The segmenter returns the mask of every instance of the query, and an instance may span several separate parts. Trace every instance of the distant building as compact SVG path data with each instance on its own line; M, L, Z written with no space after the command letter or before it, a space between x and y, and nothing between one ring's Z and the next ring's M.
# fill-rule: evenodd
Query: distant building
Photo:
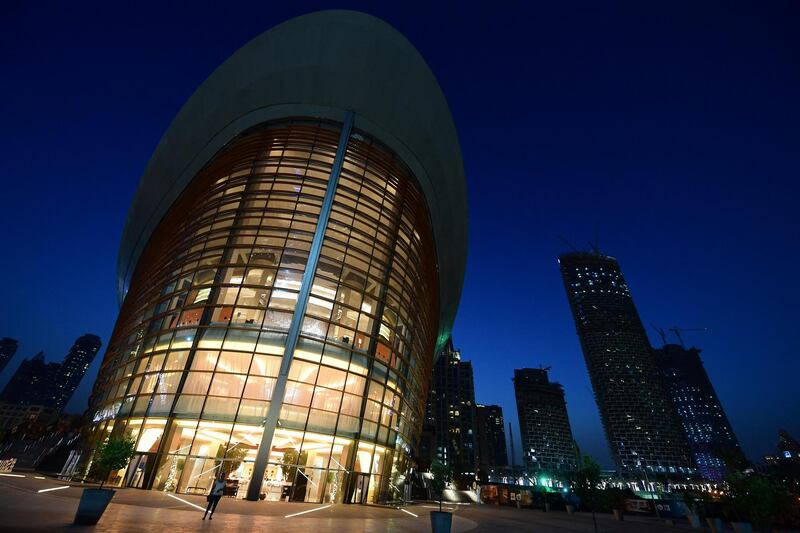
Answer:
M475 426L477 437L477 454L476 461L480 469L486 470L490 467L508 465L508 459L505 434L505 426L502 408L496 405L485 405L477 404Z
M756 469L778 479L782 479L785 484L792 490L796 492L800 487L800 443L794 438L784 429L780 429L776 449L776 455L764 455L764 463L760 465L755 465Z
M524 462L528 472L542 471L552 473L574 470L577 465L577 453L568 417L563 388L560 384L549 381L546 369L523 368L515 370L513 379L519 420Z
M59 366L57 363L46 363L43 352L39 352L33 357L22 362L5 387L0 398L3 402L20 405L42 405L46 403L47 392L54 380Z
M686 349L680 345L666 344L662 348L654 350L656 360L664 378L671 401L680 419L695 463L700 474L708 480L722 481L730 469L737 465L728 464L733 461L739 464L744 460L744 455L728 419L700 358L700 350L694 348Z
M13 357L17 350L18 346L17 340L5 337L7 338L0 339L0 372L2 372L8 363Z
M560 268L602 421L616 467L624 474L637 474L644 469L654 474L680 473L689 475L694 473L691 457L681 425L673 409L647 337L626 282L616 259L596 253L576 252L559 256Z
M58 418L59 413L55 408L42 405L29 405L0 402L0 436L5 436L12 432L14 428L27 424L36 423L46 426L55 422Z
M784 429L779 429L779 438L777 446L778 455L781 460L789 460L795 462L800 462L800 443L795 439Z
M448 339L434 366L433 379L429 397L427 418L435 429L435 457L453 468L455 475L463 478L476 474L475 407L475 399L472 364L461 360L461 353L453 347L452 339Z
M39 405L52 408L59 412L66 406L101 345L99 337L87 333L77 339L62 363L53 362L47 363L42 352L22 362L0 396L0 401L21 406L30 405Z
M47 405L51 405L60 411L65 408L100 348L102 343L98 336L91 334L85 334L76 340L60 366L54 385L48 392Z
M426 409L426 417L422 428L419 447L416 459L416 462L420 471L424 472L428 470L432 462L437 456L437 451L436 426L432 416L430 399Z

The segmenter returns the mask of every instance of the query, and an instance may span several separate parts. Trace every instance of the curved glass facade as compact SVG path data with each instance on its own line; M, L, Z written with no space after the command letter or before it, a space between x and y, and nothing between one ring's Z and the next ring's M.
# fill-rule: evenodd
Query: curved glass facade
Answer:
M268 500L377 502L398 498L412 445L418 441L438 324L438 278L432 232L425 200L408 168L389 150L358 130L349 136L326 227L317 228L343 125L303 118L264 125L233 140L193 180L158 225L139 260L90 400L92 449L108 435L128 435L136 441L136 455L127 468L110 476L121 485L203 495L220 469L230 474L228 495L246 496L271 403L277 419L259 497ZM307 264L316 265L307 301L298 305ZM272 397L282 365L290 362L283 398ZM288 339L296 309L304 310L296 346ZM325 232L317 259L312 243L316 231Z

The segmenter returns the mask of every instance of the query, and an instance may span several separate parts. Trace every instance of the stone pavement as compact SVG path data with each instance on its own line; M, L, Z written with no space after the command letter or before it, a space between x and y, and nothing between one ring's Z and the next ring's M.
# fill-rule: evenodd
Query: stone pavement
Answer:
M0 474L0 531L39 531L158 532L255 531L309 533L389 532L394 533L430 531L429 512L437 507L431 504L415 504L400 509L389 507L350 505L333 505L275 502L251 502L223 498L212 521L201 521L206 498L199 496L172 496L165 493L132 489L119 489L97 527L80 527L71 525L83 487L29 473L20 473L26 477L16 477ZM452 533L493 533L521 531L564 533L593 533L591 515L582 513L570 516L563 512L550 512L485 505L444 506L454 512ZM603 533L665 532L690 529L680 521L674 528L652 518L627 518L622 522L615 521L608 515L599 514L597 518L599 531Z

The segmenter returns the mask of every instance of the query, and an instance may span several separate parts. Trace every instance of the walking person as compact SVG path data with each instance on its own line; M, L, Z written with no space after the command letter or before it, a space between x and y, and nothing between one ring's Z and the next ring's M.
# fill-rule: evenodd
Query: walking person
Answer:
M223 494L223 492L226 482L226 476L225 472L220 472L219 476L214 481L207 497L208 505L202 519L204 521L210 510L209 520L213 519L214 512Z

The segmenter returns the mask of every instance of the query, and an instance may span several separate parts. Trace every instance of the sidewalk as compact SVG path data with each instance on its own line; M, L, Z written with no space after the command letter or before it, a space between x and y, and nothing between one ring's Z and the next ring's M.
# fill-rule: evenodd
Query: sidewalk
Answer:
M98 525L94 527L79 527L71 525L83 489L91 485L72 484L30 473L21 473L14 476L0 475L0 530L131 532L151 533L165 531L178 533L202 531L257 531L307 533L393 532L392 533L430 532L429 512L439 508L436 504L420 503L400 509L386 506L334 505L276 502L253 502L223 498L212 521L201 521L206 503L204 496L180 495L134 489L119 489ZM559 511L545 513L541 511L489 505L444 505L453 511L453 533L495 533L531 531L547 533L590 533L594 531L591 515L582 513L571 516ZM598 514L598 530L603 533L672 532L689 529L688 524L678 520L674 527L652 518L632 517L617 523L610 515Z

